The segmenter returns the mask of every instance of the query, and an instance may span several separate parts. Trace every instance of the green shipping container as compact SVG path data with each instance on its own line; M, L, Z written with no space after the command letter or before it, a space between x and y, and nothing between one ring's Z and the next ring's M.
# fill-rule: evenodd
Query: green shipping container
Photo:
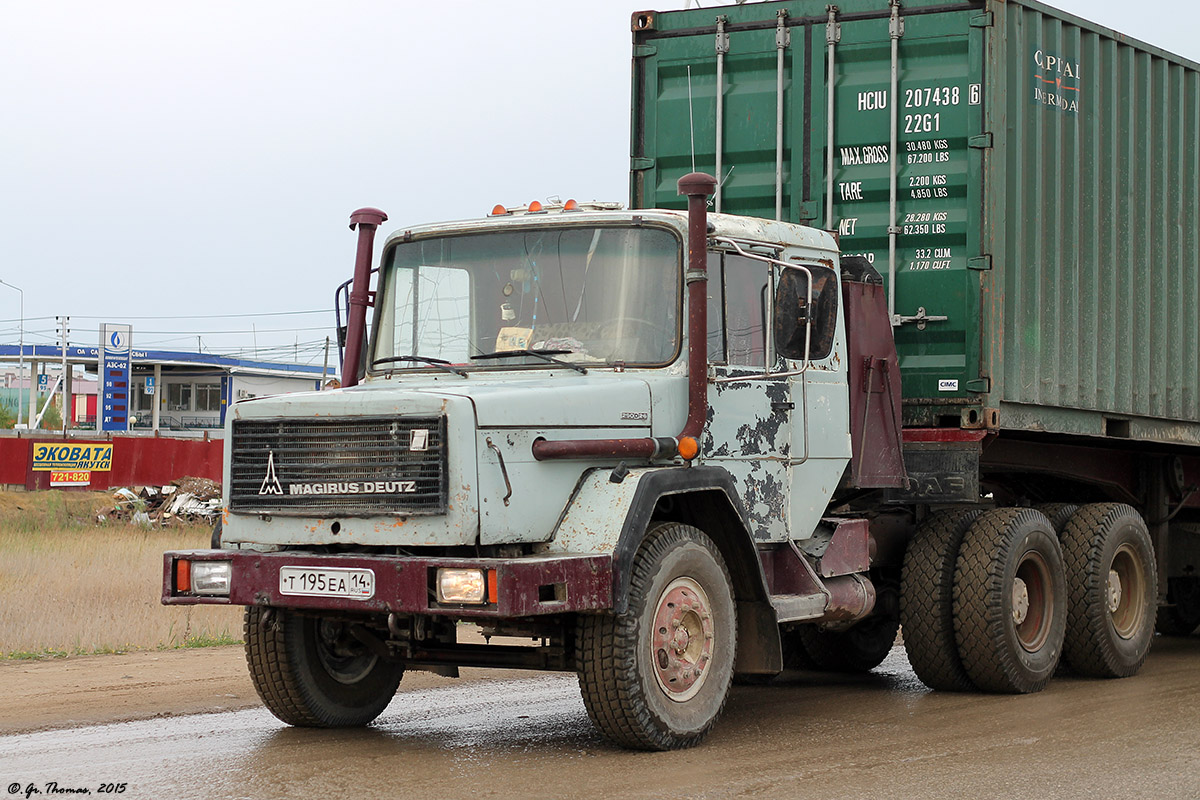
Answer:
M1200 207L1200 66L1039 3L848 0L833 8L822 1L765 3L634 15L632 206L681 208L675 181L693 168L721 176L716 210L803 223L838 231L843 252L868 257L888 282L902 368L906 425L986 427L1200 444Z

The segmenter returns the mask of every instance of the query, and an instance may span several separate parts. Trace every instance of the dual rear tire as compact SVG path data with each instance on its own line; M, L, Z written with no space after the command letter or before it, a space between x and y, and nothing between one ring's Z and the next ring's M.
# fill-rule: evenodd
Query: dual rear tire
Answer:
M1131 506L1110 503L1075 507L1057 503L1042 510L1007 508L984 511L950 511L934 515L921 527L906 553L902 583L901 618L909 659L920 680L937 690L1027 693L1042 690L1064 656L1077 673L1097 677L1123 677L1136 673L1144 661L1152 639L1157 590L1153 551L1145 523Z

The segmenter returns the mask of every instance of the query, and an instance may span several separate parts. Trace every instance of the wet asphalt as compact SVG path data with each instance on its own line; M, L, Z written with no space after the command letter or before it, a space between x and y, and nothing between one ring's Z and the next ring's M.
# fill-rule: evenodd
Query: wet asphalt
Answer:
M90 795L159 798L492 798L634 797L638 798L1200 798L1200 636L1184 640L1158 638L1142 674L1129 680L1099 681L1060 675L1041 694L1022 696L933 693L916 680L900 647L879 668L864 676L788 673L772 686L735 686L720 724L700 748L672 753L626 752L607 744L590 725L573 675L535 673L524 679L489 681L401 692L374 726L355 730L290 729L261 708L0 737L0 796L64 797L63 789L87 789Z

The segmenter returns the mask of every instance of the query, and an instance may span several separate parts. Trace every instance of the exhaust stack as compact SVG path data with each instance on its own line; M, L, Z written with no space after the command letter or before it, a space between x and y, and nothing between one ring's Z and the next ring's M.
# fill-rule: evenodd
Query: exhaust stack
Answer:
M373 302L369 288L374 238L377 227L388 219L386 213L376 208L360 208L350 216L350 230L358 229L358 241L352 288L349 297L349 309L346 346L341 383L344 388L357 385L363 354L363 340L365 335L367 309Z

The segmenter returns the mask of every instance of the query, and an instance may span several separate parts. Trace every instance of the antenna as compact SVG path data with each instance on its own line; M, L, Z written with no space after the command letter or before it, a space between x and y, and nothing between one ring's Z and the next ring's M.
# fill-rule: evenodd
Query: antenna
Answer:
M695 157L694 126L692 92L691 75L690 64L687 67L688 91L689 125L690 129L691 159L692 173L696 172Z

